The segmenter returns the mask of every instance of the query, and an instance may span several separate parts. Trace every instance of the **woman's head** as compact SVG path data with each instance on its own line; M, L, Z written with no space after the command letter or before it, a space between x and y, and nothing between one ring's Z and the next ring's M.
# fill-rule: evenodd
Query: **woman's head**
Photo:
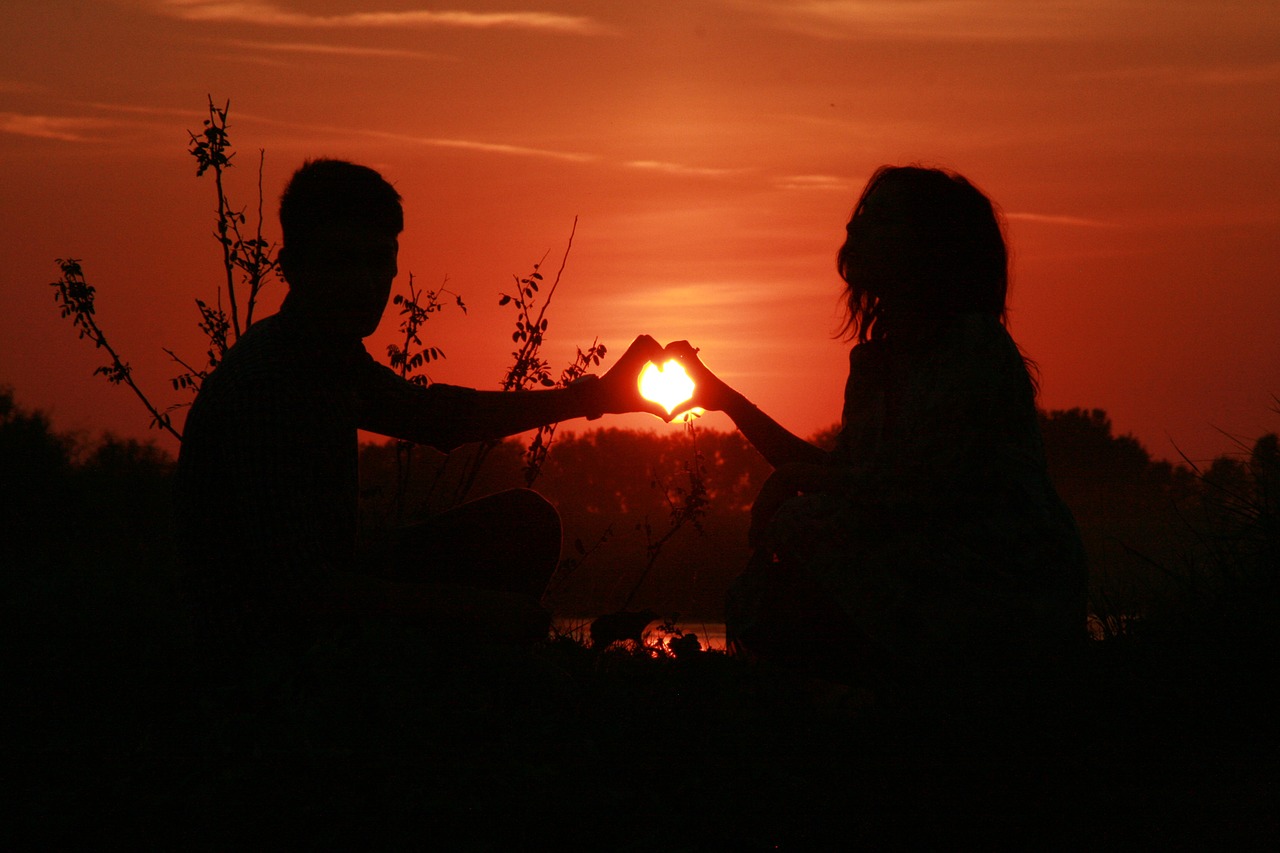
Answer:
M865 340L883 335L886 325L939 318L962 312L982 312L1004 319L1008 284L1008 257L1000 222L991 200L960 175L939 169L885 166L876 171L861 194L846 229L846 239L837 256L837 268L845 282L848 311L845 330L850 337Z

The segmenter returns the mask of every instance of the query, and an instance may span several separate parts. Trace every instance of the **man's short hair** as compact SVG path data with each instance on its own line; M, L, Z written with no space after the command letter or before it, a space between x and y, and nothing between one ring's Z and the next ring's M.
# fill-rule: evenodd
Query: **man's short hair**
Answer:
M281 197L279 212L284 246L294 253L312 248L314 234L320 227L331 224L368 226L396 235L403 231L403 210L400 196L392 185L373 169L346 161L331 159L308 160L293 174Z

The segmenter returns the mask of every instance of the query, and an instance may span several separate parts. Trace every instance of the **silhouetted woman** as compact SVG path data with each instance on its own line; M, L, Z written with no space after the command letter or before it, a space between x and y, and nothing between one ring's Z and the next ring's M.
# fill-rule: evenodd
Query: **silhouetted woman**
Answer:
M752 656L783 659L838 675L881 667L902 672L1053 649L1080 639L1085 629L1085 565L1077 528L1048 479L1034 400L1036 389L1025 359L1005 328L1008 261L1000 222L991 202L963 177L943 170L885 166L874 174L856 204L837 261L849 307L845 329L852 347L841 428L833 450L820 449L790 433L707 370L687 341L668 346L699 384L692 405L724 411L774 468L753 506L751 534L755 555L727 598L727 626L732 648Z

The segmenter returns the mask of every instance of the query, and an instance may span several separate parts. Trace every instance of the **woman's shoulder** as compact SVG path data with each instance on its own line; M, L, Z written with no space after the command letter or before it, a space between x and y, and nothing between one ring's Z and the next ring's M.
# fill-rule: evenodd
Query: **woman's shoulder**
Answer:
M955 315L947 320L938 331L930 348L937 357L963 362L972 361L983 363L996 362L1022 363L1021 352L1001 320L993 315L973 312Z
M865 376L885 372L895 363L909 372L913 369L935 372L940 369L949 372L971 369L988 370L997 365L1021 368L1024 364L1022 353L998 316L978 312L968 312L948 316L908 335L869 340L854 346L849 355L851 372Z
M979 343L984 342L1003 342L1011 340L1008 332L1000 318L991 314L979 312L965 312L951 316L943 325L940 331L943 338L959 342Z
M888 357L889 346L884 339L872 339L858 342L850 349L849 356L850 366L867 368L882 361Z

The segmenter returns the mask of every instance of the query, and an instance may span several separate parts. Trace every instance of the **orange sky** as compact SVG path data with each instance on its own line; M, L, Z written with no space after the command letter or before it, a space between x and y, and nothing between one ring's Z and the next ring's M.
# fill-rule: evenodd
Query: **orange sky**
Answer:
M306 156L341 156L379 167L407 200L400 268L428 286L447 279L471 309L433 318L426 335L449 356L431 372L434 380L493 388L508 362L512 316L496 296L549 249L548 267L557 265L576 215L579 231L551 317L549 353L557 366L598 335L617 354L636 333L693 340L709 364L792 430L807 435L838 420L848 348L829 336L839 321L833 257L856 193L876 165L917 161L954 167L985 189L1006 211L1014 260L1012 332L1042 369L1042 405L1101 407L1159 457L1202 459L1232 448L1221 430L1250 439L1280 426L1273 398L1280 388L1280 2L1195 0L879 0L478 3L417 0L236 2L7 0L0 35L0 380L15 387L20 404L49 410L60 428L147 436L145 415L124 391L90 375L100 359L58 316L51 293L56 257L79 256L99 294L99 319L156 397L173 403L165 345L199 359L193 297L212 298L219 276L211 183L196 179L185 132L200 127L206 93L231 101L232 138L242 152L230 188L240 203L253 203L256 148L265 148L268 214L289 174ZM389 316L369 346L380 356L396 325Z

